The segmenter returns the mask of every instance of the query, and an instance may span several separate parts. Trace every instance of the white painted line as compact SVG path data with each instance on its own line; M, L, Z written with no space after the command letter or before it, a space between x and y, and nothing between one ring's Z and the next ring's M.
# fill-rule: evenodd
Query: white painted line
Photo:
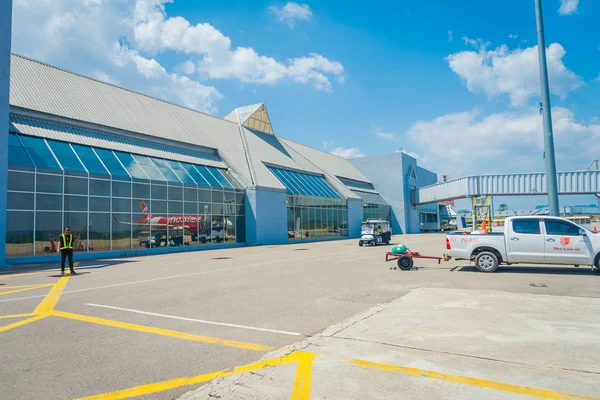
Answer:
M95 290L131 285L179 278L194 276L213 273L244 269L259 266L297 261L315 258L321 258L321 260L334 259L339 259L338 254L345 254L362 251L358 249L357 250L336 252L295 258L269 261L226 268L176 275L149 279L115 284L81 289L68 291L64 291L63 294L76 293ZM0 300L0 303L5 302L41 298L45 297L45 295L34 296L15 298Z
M278 330L269 329L235 324L224 323L204 320L181 317L174 316L143 311L130 309L111 306L94 304L90 303L84 303L88 306L98 307L141 314L174 319L201 323L222 326L245 329L259 331L282 334L296 336L302 335L301 333Z

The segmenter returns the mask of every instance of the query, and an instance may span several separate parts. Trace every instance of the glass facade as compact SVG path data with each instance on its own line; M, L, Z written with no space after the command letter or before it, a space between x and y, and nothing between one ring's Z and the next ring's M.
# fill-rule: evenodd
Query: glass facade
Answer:
M365 192L354 190L352 191L362 198L363 202L363 219L380 219L388 221L391 221L391 207L378 193Z
M69 224L74 236L74 251L79 252L120 251L143 248L209 245L213 243L233 243L245 241L245 193L234 184L227 171L217 168L69 143L11 133L9 137L9 155L6 253L8 257L39 256L55 253L63 227Z
M271 171L281 182L286 188L288 193L287 200L287 219L288 239L298 239L348 236L348 216L347 201L337 194L334 189L329 186L323 177L279 168L269 167Z

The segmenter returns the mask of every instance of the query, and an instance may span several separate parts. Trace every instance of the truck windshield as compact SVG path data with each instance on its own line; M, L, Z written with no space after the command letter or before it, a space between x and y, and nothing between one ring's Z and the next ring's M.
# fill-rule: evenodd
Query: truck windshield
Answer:
M372 224L363 224L361 228L361 234L373 234L374 230L374 225Z

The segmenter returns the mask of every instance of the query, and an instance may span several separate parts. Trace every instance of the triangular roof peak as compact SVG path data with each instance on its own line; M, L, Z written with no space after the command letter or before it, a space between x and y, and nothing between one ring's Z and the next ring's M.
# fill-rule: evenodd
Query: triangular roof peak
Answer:
M227 115L225 119L242 125L247 128L265 133L274 134L271 122L264 102L256 104L237 108Z

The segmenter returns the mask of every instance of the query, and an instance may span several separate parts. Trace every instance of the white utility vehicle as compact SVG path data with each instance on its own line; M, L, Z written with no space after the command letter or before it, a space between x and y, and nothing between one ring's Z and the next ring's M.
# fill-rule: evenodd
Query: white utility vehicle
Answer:
M482 272L494 272L500 264L551 264L580 266L589 265L600 269L600 234L588 230L566 219L546 216L532 216L528 217L510 217L506 219L503 233L499 232L486 233L476 232L466 234L462 232L449 233L446 238L446 260L452 259L474 261L476 268Z

